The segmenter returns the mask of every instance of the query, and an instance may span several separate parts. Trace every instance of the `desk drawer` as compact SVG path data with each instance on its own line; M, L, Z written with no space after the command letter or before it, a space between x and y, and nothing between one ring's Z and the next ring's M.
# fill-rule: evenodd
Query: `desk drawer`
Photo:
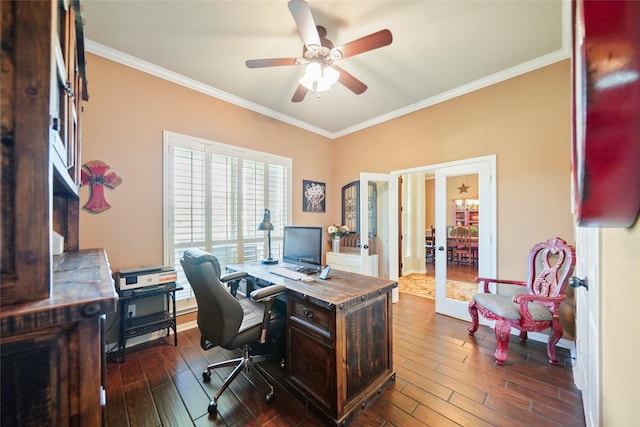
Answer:
M303 390L304 394L312 394L314 401L326 409L335 410L333 403L335 390L335 370L333 362L334 358L333 351L331 347L318 341L297 328L289 326L288 330L289 354L288 362L289 376L288 380Z
M308 328L326 337L331 338L332 336L332 313L328 310L313 304L293 298L289 298L289 319L299 324L299 327Z

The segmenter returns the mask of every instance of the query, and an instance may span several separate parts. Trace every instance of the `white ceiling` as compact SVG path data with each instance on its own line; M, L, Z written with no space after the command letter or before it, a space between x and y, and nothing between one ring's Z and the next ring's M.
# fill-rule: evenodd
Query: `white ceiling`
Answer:
M366 84L369 90L358 96L339 84L317 97L309 92L301 103L292 103L291 98L304 71L303 65L248 69L243 62L248 59L301 56L303 44L285 0L275 1L169 1L85 0L83 4L87 51L100 55L325 136L335 138L569 57L570 2L558 0L534 0L338 1L308 0L316 24L327 28L327 37L337 46L386 28L394 34L391 45L339 61L338 65Z

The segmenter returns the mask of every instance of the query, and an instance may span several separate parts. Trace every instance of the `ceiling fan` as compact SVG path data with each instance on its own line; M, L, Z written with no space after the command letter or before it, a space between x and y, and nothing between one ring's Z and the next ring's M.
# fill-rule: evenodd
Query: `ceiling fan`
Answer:
M248 68L257 68L277 66L306 65L305 75L301 78L298 86L291 100L293 102L301 102L309 90L315 93L328 89L337 81L356 94L361 94L368 88L365 84L335 64L337 60L353 56L391 44L392 40L392 33L387 29L379 31L337 47L326 37L326 29L321 26L316 26L308 3L303 0L292 0L287 3L304 43L303 58L276 58L247 60L245 63Z

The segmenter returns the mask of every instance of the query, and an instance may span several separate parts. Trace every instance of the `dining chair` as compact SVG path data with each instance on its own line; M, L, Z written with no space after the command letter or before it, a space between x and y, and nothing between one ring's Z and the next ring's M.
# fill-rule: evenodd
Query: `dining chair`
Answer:
M471 264L473 260L472 255L472 250L470 230L466 227L458 226L453 229L451 234L452 240L451 245L453 250L452 255L452 262L459 264L463 262Z

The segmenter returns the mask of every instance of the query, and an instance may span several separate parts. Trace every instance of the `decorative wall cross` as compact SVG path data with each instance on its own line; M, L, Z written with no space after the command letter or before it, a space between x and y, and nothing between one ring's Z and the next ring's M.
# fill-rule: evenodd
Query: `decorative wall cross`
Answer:
M84 164L81 173L81 182L83 186L90 183L90 196L89 201L82 207L87 210L96 213L100 213L111 208L104 196L104 186L113 189L122 183L122 179L113 172L105 175L110 166L99 160L93 160Z

